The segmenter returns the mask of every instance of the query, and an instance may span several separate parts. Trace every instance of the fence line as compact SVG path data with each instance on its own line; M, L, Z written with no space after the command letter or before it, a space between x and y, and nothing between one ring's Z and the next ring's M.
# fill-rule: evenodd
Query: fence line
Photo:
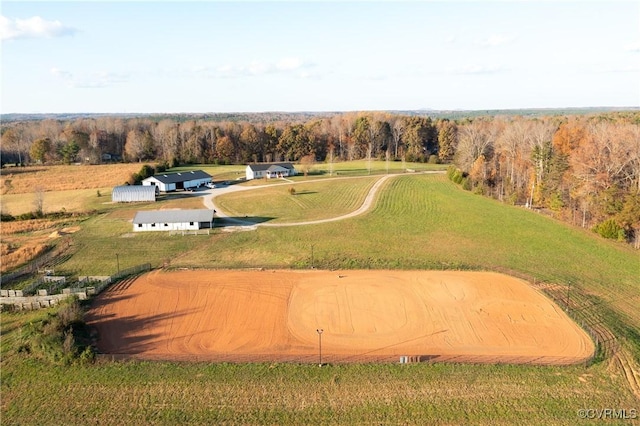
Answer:
M491 364L544 365L590 365L591 357L530 356L488 355L453 354L411 355L375 355L353 354L355 355L322 353L322 364L352 364L383 363L388 364L399 363L403 364L418 363L432 363L439 362L471 364ZM98 355L101 358L107 360L137 360L160 361L197 362L232 363L272 363L270 362L308 364L319 363L319 354L285 354L281 353L231 354L222 353L200 354L185 354L110 353Z
M490 364L508 363L513 364L552 365L591 364L599 357L610 357L620 349L620 343L608 327L605 320L597 308L598 304L604 303L582 292L579 286L572 281L563 284L562 280L538 281L523 273L494 267L495 271L518 277L526 281L534 288L540 291L560 306L565 308L565 313L587 332L597 347L595 353L587 358L542 356L538 357L474 355L393 355L377 356L373 354L335 355L323 354L323 361L329 363L398 363L402 359L406 362L456 362ZM317 361L317 355L257 354L243 354L171 355L155 356L147 354L104 354L115 359L135 358L142 359L168 359L181 361L238 362L282 362L313 363ZM147 263L122 270L113 275L104 277L84 277L78 282L86 286L74 288L69 287L62 290L66 298L75 293L82 298L100 293L109 286L127 277L151 270L151 264ZM33 308L51 306L52 302L38 301L36 295L26 300L13 303L20 309L25 309L30 303ZM31 294L44 284L43 278L23 290L23 294ZM0 296L0 303L10 304L9 298ZM36 269L44 264L41 257ZM49 260L54 257L50 251Z
M71 245L69 239L65 239L62 243L46 252L37 258L27 264L12 272L0 275L0 285L3 285L12 281L22 276L34 273L45 266L48 263L68 250Z
M15 310L30 310L54 306L62 300L74 295L83 300L98 294L110 285L129 276L134 275L151 270L151 264L147 263L122 270L112 276L98 277L85 277L77 283L86 285L83 287L69 287L63 288L60 294L47 294L47 289L38 289L38 285L42 286L46 284L43 279L37 280L34 284L29 286L29 293L24 290L17 291L11 290L3 290L0 294L0 305L7 306ZM39 295L26 295L35 293L37 291Z
M565 313L589 335L596 346L594 353L586 365L591 364L601 357L606 358L613 356L620 348L620 343L608 326L597 306L605 302L583 292L579 284L580 280L576 278L572 279L565 279L550 277L539 279L533 278L526 273L503 268L495 267L495 271L516 277L525 280L534 288L542 292L560 307L564 308Z

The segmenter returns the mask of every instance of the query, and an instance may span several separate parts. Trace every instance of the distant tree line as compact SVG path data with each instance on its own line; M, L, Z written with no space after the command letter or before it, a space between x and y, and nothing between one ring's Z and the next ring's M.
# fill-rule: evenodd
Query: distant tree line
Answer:
M10 122L2 125L0 157L1 163L32 164L130 162L156 162L163 168L195 163L226 164L284 161L298 162L319 161L330 162L361 159L383 159L412 162L453 163L450 177L467 189L510 203L545 209L560 218L580 226L592 228L605 237L630 241L640 249L640 111L620 111L603 113L528 117L516 116L475 116L453 119L382 112L284 115L261 121L258 114L249 121L242 121L229 115L228 120L219 120L178 117L136 117L104 116L66 120L48 119Z

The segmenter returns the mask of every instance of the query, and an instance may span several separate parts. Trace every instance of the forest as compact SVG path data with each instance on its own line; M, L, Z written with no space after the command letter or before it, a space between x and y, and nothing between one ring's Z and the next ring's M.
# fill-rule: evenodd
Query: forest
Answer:
M2 123L0 157L3 167L39 164L98 164L108 162L153 162L166 168L187 164L244 164L256 162L290 161L303 163L348 161L362 159L450 164L449 177L465 189L481 195L493 197L503 202L535 209L577 226L593 230L604 237L627 242L640 249L640 110L622 110L594 113L574 113L540 116L472 114L466 117L446 118L437 115L372 112L285 114L207 117L179 116L103 116L15 121Z

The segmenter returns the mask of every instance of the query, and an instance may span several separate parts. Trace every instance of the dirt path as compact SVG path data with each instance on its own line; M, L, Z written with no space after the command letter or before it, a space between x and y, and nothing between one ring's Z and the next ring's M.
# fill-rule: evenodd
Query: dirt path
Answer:
M593 354L594 346L589 337L552 302L525 282L502 274L484 272L432 271L205 271L151 272L124 286L115 286L99 296L88 313L87 321L98 330L100 352L147 359L218 361L284 361L317 362L319 339L322 339L323 361L336 363L381 361L396 362L404 355L413 361L435 360L498 363L569 364L583 362Z
M212 198L204 195L203 200L205 207L216 211L216 216L234 224L229 230L250 230L257 229L258 226L273 227L283 227L309 225L324 223L343 220L360 215L370 210L382 185L388 180L401 175L398 174L382 175L371 188L368 193L362 205L356 210L347 214L331 218L300 222L278 223L265 223L257 224L228 216L215 203L215 197L231 192L250 190L255 190L266 187L271 187L275 185L266 185L247 187L234 185L218 190L209 190L206 194L213 194ZM428 172L421 172L421 174L444 174L444 171L430 171ZM360 178L361 177L345 177L341 178L329 178L332 180L340 180ZM291 181L286 182L278 185L290 185ZM326 181L329 179L319 179L317 181ZM305 181L305 183L314 182L313 180Z

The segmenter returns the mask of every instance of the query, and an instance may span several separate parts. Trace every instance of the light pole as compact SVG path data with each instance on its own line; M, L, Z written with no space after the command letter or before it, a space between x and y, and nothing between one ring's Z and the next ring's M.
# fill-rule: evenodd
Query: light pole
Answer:
M118 274L120 272L119 263L119 255L120 254L116 253L117 266L117 270Z
M323 365L322 362L322 341L321 337L323 332L323 329L318 329L315 331L317 331L319 338L319 365L320 367Z

